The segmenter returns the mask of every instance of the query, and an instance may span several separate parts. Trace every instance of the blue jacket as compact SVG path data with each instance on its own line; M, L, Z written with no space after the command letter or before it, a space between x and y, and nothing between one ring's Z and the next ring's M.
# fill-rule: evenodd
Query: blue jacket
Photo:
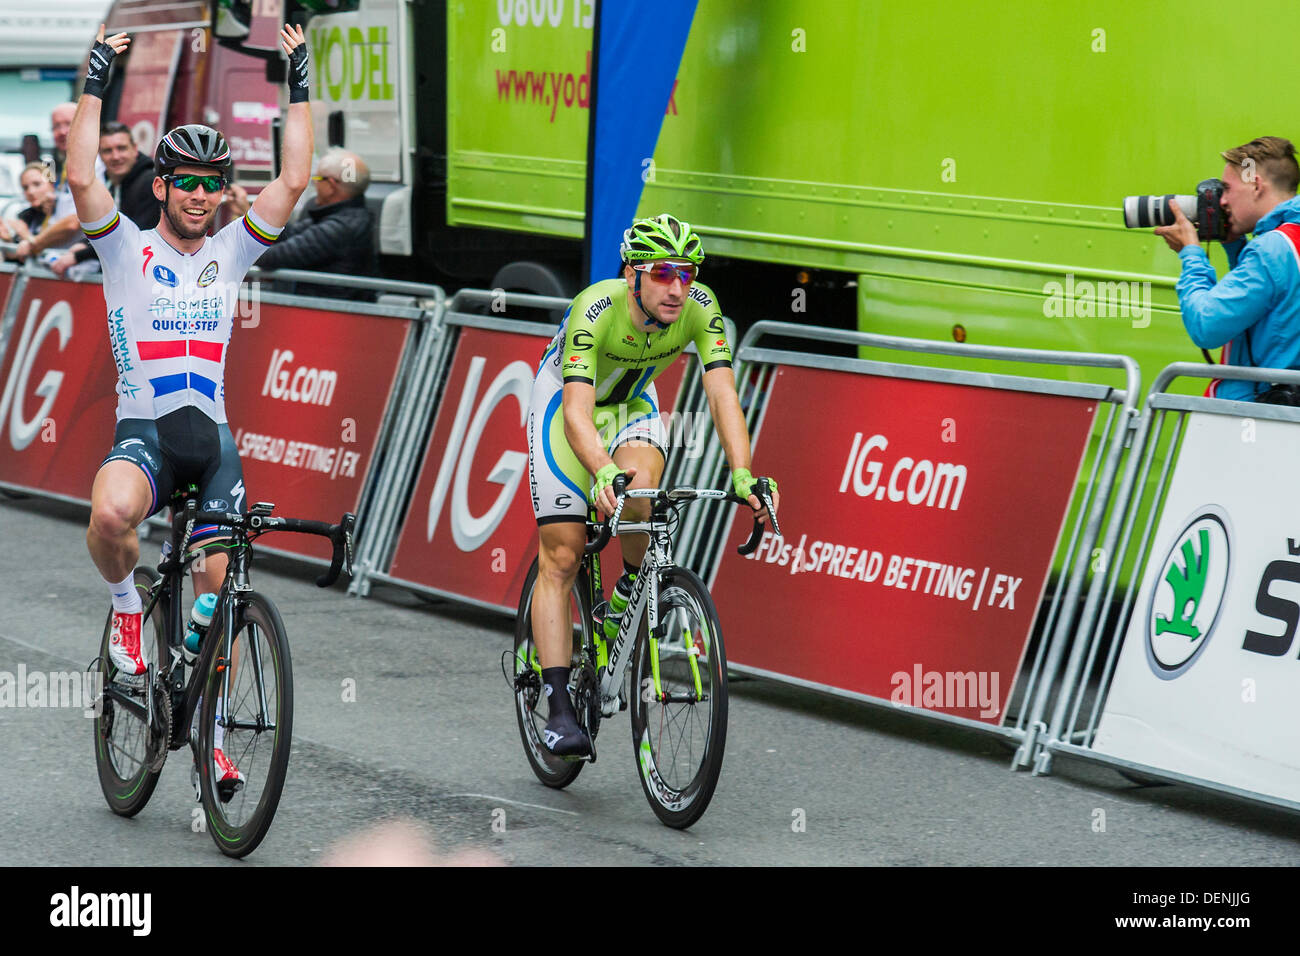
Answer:
M1300 251L1278 227L1284 223L1300 223L1300 196L1282 202L1258 221L1252 242L1241 240L1225 244L1231 271L1220 282L1202 246L1185 246L1179 254L1183 267L1176 287L1185 328L1196 345L1208 349L1224 346L1223 363L1255 367L1300 368ZM1250 401L1269 387L1266 383L1215 380L1206 393L1213 397Z

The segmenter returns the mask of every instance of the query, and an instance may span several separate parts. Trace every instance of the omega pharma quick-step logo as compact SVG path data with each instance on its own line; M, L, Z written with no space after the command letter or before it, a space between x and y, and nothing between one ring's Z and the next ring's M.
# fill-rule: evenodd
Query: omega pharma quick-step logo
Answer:
M1156 676L1164 680L1173 680L1187 671L1204 651L1218 622L1226 595L1231 564L1231 533L1227 514L1220 507L1209 505L1197 510L1173 541L1163 560L1147 610L1146 625L1146 646L1148 662Z

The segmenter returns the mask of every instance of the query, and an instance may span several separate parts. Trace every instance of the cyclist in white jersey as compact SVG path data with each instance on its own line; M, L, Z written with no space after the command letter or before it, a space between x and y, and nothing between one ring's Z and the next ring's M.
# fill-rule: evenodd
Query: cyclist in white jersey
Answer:
M101 24L68 140L67 175L81 225L102 262L111 346L118 371L117 425L112 448L94 479L87 543L94 562L113 594L110 659L119 674L138 675L146 669L140 650L141 602L132 579L140 551L135 527L167 504L173 490L194 482L200 489L202 510L245 513L242 470L224 408L224 371L240 284L247 270L277 238L310 180L313 138L308 92L308 53L301 27L283 27L279 39L289 62L290 104L285 122L281 174L262 190L249 212L210 237L208 233L220 205L231 165L229 148L219 132L200 125L177 127L158 143L153 191L163 208L157 228L143 232L117 210L108 189L94 174L101 121L102 95L113 57L128 48L126 33L105 39ZM226 556L213 551L192 573L196 595L217 592L225 575ZM218 739L216 761L219 779L242 783L242 773L225 757ZM194 538L208 543L225 535L222 527L197 528Z

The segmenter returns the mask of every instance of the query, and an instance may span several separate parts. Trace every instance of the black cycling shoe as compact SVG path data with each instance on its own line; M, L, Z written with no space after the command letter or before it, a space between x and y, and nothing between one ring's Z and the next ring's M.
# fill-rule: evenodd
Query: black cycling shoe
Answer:
M589 756L592 752L591 741L587 734L577 723L573 714L556 714L549 720L543 735L543 743L552 754L563 757L576 757Z

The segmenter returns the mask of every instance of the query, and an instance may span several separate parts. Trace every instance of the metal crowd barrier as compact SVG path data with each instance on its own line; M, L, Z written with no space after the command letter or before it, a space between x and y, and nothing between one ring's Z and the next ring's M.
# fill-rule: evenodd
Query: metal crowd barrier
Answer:
M426 345L418 365L420 371L405 403L403 425L396 431L400 445L391 455L392 466L383 479L388 493L377 522L378 526L356 563L357 572L349 591L367 597L374 582L394 585L425 595L461 601L499 612L501 608L389 574L403 523L415 486L416 478L434 422L461 329L474 328L549 338L556 333L552 324L468 311L473 305L493 309L502 305L528 308L565 309L571 300L548 296L492 290L461 289L449 301L440 301L439 309L429 327Z
M390 492L385 467L395 450L403 447L402 413L410 404L409 395L416 389L426 343L436 338L434 327L446 296L440 286L320 273L299 273L294 275L308 275L323 285L341 285L371 289L382 294L376 304L330 298L270 292L260 292L260 300L266 303L410 320L414 324L413 332L404 350L382 419L370 471L364 482L356 513L354 540L354 560L369 538L382 529ZM329 564L329 558L316 559L259 545L259 550L325 566ZM253 278L288 273L283 269L278 273L264 273Z
M1102 553L1114 556L1092 576L1087 612L1081 618L1049 726L1045 726L1034 757L1034 774L1049 774L1056 754L1064 754L1111 766L1141 781L1152 780L1183 784L1292 810L1300 810L1300 803L1145 763L1128 760L1094 750L1098 727L1133 615L1164 504L1186 431L1187 415L1192 412L1243 419L1300 423L1300 408L1169 393L1168 389L1176 379L1188 377L1300 385L1300 371L1175 362L1160 372L1150 389L1121 484L1116 492L1113 517ZM1112 622L1098 612L1115 600L1119 590L1123 604ZM1146 517L1141 534L1135 537L1136 524L1143 513ZM1161 447L1166 425L1170 424L1167 446ZM1148 479L1157 467L1160 473L1153 486Z
M1125 448L1137 423L1140 373L1136 362L1127 356L970 345L821 328L776 321L760 321L750 328L737 351L737 388L753 442L758 443L770 384L779 364L859 372L879 376L1088 398L1106 403L1110 409L1092 429L1097 449L1088 475L1077 487L1071 506L1077 513L1063 550L1057 549L1063 570L1047 613L1029 677L1008 707L1018 712L1014 725L998 727L959 717L907 706L901 710L1001 734L1021 743L1012 769L1028 761L1067 648L1071 643L1079 598ZM987 359L1010 363L1118 370L1124 374L1123 389L1099 383L1061 381L1024 376L907 365L761 348L756 343L767 335L969 359ZM722 518L708 519L700 508L682 522L680 558L710 580L721 559L728 522ZM720 487L729 480L726 462L715 432L710 430L710 445L695 467L683 470L683 479L692 483ZM875 704L893 704L835 688L818 686L821 690ZM765 672L757 675L782 680L782 676Z

